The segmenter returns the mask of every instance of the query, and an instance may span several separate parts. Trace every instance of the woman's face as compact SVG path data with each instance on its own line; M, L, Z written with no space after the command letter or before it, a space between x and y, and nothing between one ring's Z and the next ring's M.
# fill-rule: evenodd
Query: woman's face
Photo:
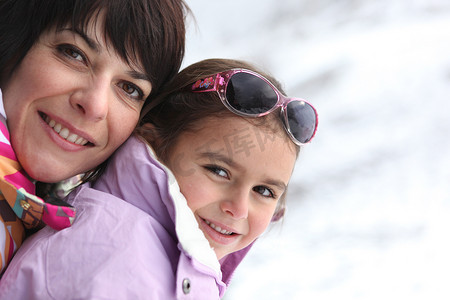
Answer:
M292 142L279 134L269 132L266 128L257 127L239 117L228 117L220 119L210 118L205 120L201 130L190 133L183 133L179 138L170 154L168 165L172 170L189 205L195 216L199 226L219 259L230 253L237 251L247 246L263 233L269 224L277 206L279 199L285 191L295 163L296 155Z
M131 133L137 123L142 106L152 87L141 66L130 66L119 57L115 50L106 45L101 21L90 23L86 33L77 32L68 27L59 31L53 30L43 33L39 40L30 50L11 76L2 87L3 98L12 145L21 164L31 178L44 182L55 182L92 169L109 157L116 148L122 144Z

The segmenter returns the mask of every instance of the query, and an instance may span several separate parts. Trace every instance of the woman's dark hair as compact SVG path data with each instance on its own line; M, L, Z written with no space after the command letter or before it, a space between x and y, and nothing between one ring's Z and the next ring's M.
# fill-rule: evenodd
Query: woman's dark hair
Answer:
M144 66L146 74L152 85L152 90L150 98L157 93L162 84L167 81L178 72L184 55L185 45L185 15L189 10L183 0L0 0L0 88L2 82L7 79L20 63L31 48L37 41L43 32L52 28L59 29L66 26L70 26L85 33L85 28L90 22L97 19L100 11L105 14L104 33L107 42L115 49L122 59L130 64L137 63Z
M279 82L269 75L262 72L247 62L227 59L207 59L189 66L174 77L154 100L152 104L159 103L156 107L144 113L136 132L148 141L161 161L167 163L179 136L185 132L194 132L201 127L201 120L206 118L231 116L240 117L228 110L221 101L216 92L194 93L189 90L190 86L198 80L212 75L221 72L236 68L243 68L257 72L265 77L270 81L284 94ZM281 134L284 139L290 141L288 135L284 132L281 118L275 112L260 118L244 118L256 126L263 126L266 130ZM274 220L283 217L285 204L284 194L279 203ZM289 143L297 154L300 148L293 143Z

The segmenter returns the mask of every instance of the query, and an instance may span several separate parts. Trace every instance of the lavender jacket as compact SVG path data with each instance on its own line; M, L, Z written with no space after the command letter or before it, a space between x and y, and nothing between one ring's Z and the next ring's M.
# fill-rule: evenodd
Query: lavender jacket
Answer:
M204 235L198 228L197 223L171 172L156 160L151 148L136 137L131 137L113 156L104 175L93 186L83 185L69 195L68 202L77 208L77 216L72 227L59 231L47 227L27 239L14 258L0 281L0 299L165 299L218 299L223 296L232 274L251 246L230 255L219 262Z

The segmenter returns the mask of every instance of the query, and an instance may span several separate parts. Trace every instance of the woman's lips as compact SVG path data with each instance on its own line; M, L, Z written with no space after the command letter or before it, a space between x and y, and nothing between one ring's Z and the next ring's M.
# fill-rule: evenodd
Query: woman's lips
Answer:
M93 144L83 137L73 132L44 113L41 112L39 113L41 117L49 126L51 128L62 138L67 141L81 146L93 146Z

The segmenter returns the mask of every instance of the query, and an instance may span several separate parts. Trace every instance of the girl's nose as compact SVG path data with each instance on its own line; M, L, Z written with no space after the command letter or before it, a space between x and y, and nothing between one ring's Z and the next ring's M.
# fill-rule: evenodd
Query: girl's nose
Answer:
M95 121L99 121L105 119L107 115L108 111L109 102L111 87L110 81L102 78L98 78L94 81L91 81L85 86L81 88L72 95L70 100L72 107L81 112L84 116L90 120Z
M248 192L237 192L229 195L226 199L222 201L220 205L223 212L236 219L244 219L248 217L250 196Z

